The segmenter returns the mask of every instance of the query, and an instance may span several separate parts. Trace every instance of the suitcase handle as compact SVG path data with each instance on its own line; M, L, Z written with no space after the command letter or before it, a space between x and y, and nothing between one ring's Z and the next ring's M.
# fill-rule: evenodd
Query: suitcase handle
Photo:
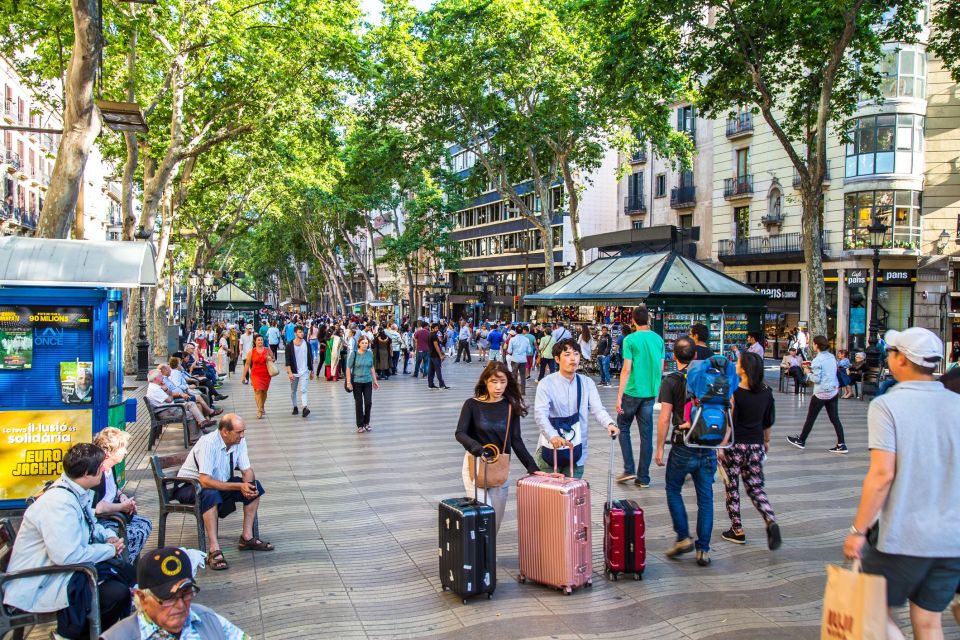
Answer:
M575 477L574 445L572 444L569 445L570 455L570 479ZM554 473L559 473L558 469L558 465L557 450L553 448L553 465Z
M606 504L612 506L612 496L615 453L615 449L617 437L612 435L611 438L611 442L609 458L608 474L607 491Z
M475 491L474 502L479 504L478 491L478 484L476 480L479 479L480 470L480 465L482 456L473 456L475 465L474 482L474 487ZM484 471L484 484L487 484L487 476L488 468L486 464L483 465ZM496 449L495 445L485 445L488 446L494 446Z

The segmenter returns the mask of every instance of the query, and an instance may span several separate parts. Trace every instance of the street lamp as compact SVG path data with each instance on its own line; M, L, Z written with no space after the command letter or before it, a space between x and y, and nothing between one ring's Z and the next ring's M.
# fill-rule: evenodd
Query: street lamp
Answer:
M937 240L936 249L937 255L942 255L950 239L950 235L945 228L939 235Z
M490 281L490 276L486 271L482 271L477 277L477 282L480 286L482 293L478 297L478 303L475 307L474 325L479 325L479 320L480 308L481 304L485 306L486 305L487 293ZM482 299L483 303L479 303L480 299Z
M866 365L869 371L878 374L880 370L881 356L878 346L879 335L878 310L878 281L880 254L880 250L883 246L888 227L879 220L875 218L867 230L869 237L870 246L873 250L873 269L871 299L871 318L869 328L868 346L866 350ZM874 385L879 383L879 375L876 376Z

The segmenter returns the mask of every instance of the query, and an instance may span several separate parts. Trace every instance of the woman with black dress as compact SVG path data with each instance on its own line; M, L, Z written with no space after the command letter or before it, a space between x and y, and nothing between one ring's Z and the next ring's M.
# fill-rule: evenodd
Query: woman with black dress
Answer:
M476 457L490 452L484 445L493 445L505 455L515 452L521 463L530 474L549 475L540 471L533 457L526 448L521 435L520 418L528 413L518 385L513 375L504 363L492 360L484 369L475 388L474 397L467 400L463 405L456 432L456 438L466 450L462 467L462 478L467 495L473 495L475 488L471 473ZM479 499L494 508L498 532L502 522L509 491L510 481L509 477L501 486L478 490ZM483 479L482 461L479 473ZM509 415L509 439L507 434Z
M737 372L740 377L740 383L733 395L732 419L734 430L734 445L719 452L718 459L725 474L726 506L732 527L721 534L724 539L739 544L743 544L747 541L741 523L739 482L742 477L746 492L766 524L768 546L772 551L781 545L781 537L774 513L765 492L763 465L769 447L770 433L775 420L775 406L772 391L764 382L764 364L760 356L751 352L743 352L737 362Z

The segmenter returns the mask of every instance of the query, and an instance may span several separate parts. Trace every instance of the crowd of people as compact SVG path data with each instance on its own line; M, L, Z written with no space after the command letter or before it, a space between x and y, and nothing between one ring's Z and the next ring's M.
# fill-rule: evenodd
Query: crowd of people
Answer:
M214 625L227 638L247 637L226 619L192 602L196 593L195 570L201 564L216 572L229 569L219 538L219 520L242 508L242 532L236 546L243 551L271 552L275 546L257 535L257 511L265 490L253 471L245 440L246 420L216 407L222 383L242 362L241 383L253 387L258 419L264 417L271 380L285 372L290 384L292 413L308 419L311 381L342 383L354 397L357 433L370 432L373 395L381 383L401 375L427 379L427 388L444 389L443 364L483 363L471 395L463 404L454 436L465 451L458 481L494 509L497 529L502 525L511 484L508 473L500 485L479 484L480 462L514 454L527 474L584 474L591 450L589 423L594 422L619 444L623 466L615 480L646 490L652 486L651 465L664 466L665 499L675 536L664 556L675 561L692 552L697 565L709 567L714 523L714 475L721 474L729 526L719 535L734 545L748 542L740 505L740 484L763 520L767 547L776 551L784 542L766 487L764 468L776 419L776 396L765 380L765 366L758 338L735 356L736 380L728 407L729 431L720 447L694 447L688 438L693 421L687 371L698 361L728 360L710 350L708 328L697 323L675 341L669 354L646 309L638 306L619 340L613 341L608 329L571 331L565 324L439 322L295 315L268 317L257 327L249 322L207 327L186 333L182 350L148 375L147 398L158 406L182 405L196 437L176 477L189 480L173 488L176 501L201 505L206 555L175 548L146 550L153 526L119 485L116 470L126 457L130 434L110 427L99 432L93 444L74 444L63 458L63 474L25 512L7 570L88 562L97 564L100 619L107 638L206 637L199 627ZM861 559L864 571L886 576L890 608L909 602L915 635L920 640L942 638L940 615L960 587L960 538L948 534L960 530L960 483L952 481L960 444L960 367L936 380L944 345L927 329L913 328L884 335L886 358L895 385L873 401L868 410L870 462L859 506L843 548L845 556ZM837 402L849 393L860 359L841 351L835 357L825 336L814 336L808 345L792 347L782 365L797 387L813 385L803 429L786 441L804 450L821 409L826 409L838 438L830 453L848 454ZM81 573L13 580L4 591L5 605L25 611L57 611L57 636L83 638L93 597ZM613 416L604 406L598 387L613 386L609 361L615 353L621 362ZM689 476L696 498L696 525L691 529L682 493ZM538 435L535 448L526 448L520 420L530 413ZM891 616L887 637L900 637ZM528 382L535 387L533 403L528 400ZM633 423L637 423L638 449L633 444ZM665 357L676 363L664 374Z

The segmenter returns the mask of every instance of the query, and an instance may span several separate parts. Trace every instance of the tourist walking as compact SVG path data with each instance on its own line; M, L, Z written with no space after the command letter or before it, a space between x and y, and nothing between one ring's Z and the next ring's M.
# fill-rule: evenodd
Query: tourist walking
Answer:
M418 321L416 330L413 334L413 340L415 348L414 370L412 373L414 379L420 376L426 377L431 358L431 333L425 321Z
M341 329L337 328L330 331L330 335L326 342L326 348L324 356L324 376L327 381L339 381L340 356L342 339L340 335Z
M370 425L372 404L372 393L374 389L379 389L377 374L374 364L374 356L370 348L370 339L361 334L358 338L356 351L350 352L347 358L345 373L345 379L346 389L354 394L357 433L369 432L371 429Z
M267 366L267 362L275 362L272 350L266 347L263 336L257 335L254 341L254 346L248 357L244 367L243 376L251 381L257 408L257 419L261 419L265 413L265 404L271 380L271 376Z
M231 325L228 331L228 345L229 367L229 372L230 376L234 376L239 357L239 337L235 326Z
M444 337L440 330L440 324L434 323L431 327L432 330L429 335L429 358L428 387L432 389L437 388L450 389L444 382L442 375L442 362L445 357L443 346L444 342ZM434 384L435 377L438 384Z
M281 333L277 325L276 320L272 320L267 330L266 335L267 343L273 355L273 359L276 360L278 355Z
M385 333L391 342L390 375L398 375L398 367L401 349L401 337L396 324L391 323L385 330Z
M488 335L490 358L495 361L503 361L502 347L504 340L504 336L501 327L496 323Z
M461 320L459 331L457 336L456 351L456 357L455 362L460 363L462 354L465 362L472 362L470 350L470 342L472 335L471 326L466 322Z
M581 348L582 356L582 361L585 365L592 359L593 351L593 340L589 326L585 324L582 327L581 332L578 338L578 342Z
M523 335L516 335L516 331L510 330L510 338L507 347L508 360L510 361L512 370L520 387L521 394L525 395L526 374L528 357L531 353L531 348L529 340Z
M489 353L490 343L488 337L489 331L486 325L482 325L477 334L478 361L483 362L489 359Z
M599 370L600 380L599 386L607 387L611 387L610 360L612 346L612 342L608 326L602 326L595 353ZM541 378L542 376L542 365L541 367Z
M721 534L724 539L739 544L747 542L741 519L739 482L742 478L746 493L766 524L768 546L772 551L781 545L781 538L774 512L765 493L763 464L769 449L770 433L775 420L775 405L772 390L764 383L764 364L762 359L754 353L746 352L741 355L737 362L736 369L741 381L733 396L732 418L734 433L734 444L727 449L718 451L718 460L725 473L726 508L731 522L731 528Z
M242 372L241 380L243 384L248 384L248 378L243 375L243 371L245 371L247 359L254 346L254 335L252 323L246 325L244 332L240 337L240 360L243 364L244 368Z
M817 354L811 363L811 370L807 378L815 384L803 429L800 434L786 437L789 443L804 450L806 441L821 410L825 408L836 433L838 443L827 451L839 454L848 454L848 449L845 443L843 428L840 421L838 409L839 389L837 360L829 350L829 344L825 336L820 335L813 338L813 349Z
M293 339L286 343L285 352L285 359L287 374L291 388L292 415L301 414L303 418L307 418L310 413L308 406L308 381L313 379L314 373L313 353L304 337L304 327L296 324Z
M898 385L869 404L868 414L869 469L863 483L862 496L843 548L847 558L862 558L862 571L886 577L887 606L895 609L910 601L910 618L916 640L943 640L942 614L960 586L960 483L956 468L960 443L960 397L934 378L935 371L943 357L944 347L938 336L925 328L914 327L885 333L888 366ZM879 519L877 542L865 550L867 528L877 525ZM903 638L891 614L888 620L888 638Z
M663 339L649 328L649 311L643 306L637 306L632 311L634 330L624 338L622 346L622 366L616 404L620 443L624 464L624 471L616 480L622 483L632 480L641 488L650 486L649 468L653 454L653 410L660 387L665 352ZM639 465L635 464L630 431L635 419L638 425L640 438L640 452Z
M474 390L474 397L464 401L456 431L456 438L466 451L462 466L462 479L467 495L473 495L475 490L474 473L479 473L482 482L484 472L482 465L495 456L493 447L502 456L509 456L514 452L528 473L543 475L533 457L527 449L522 439L520 419L527 414L527 409L515 378L503 362L491 362L484 368ZM479 499L494 508L498 534L503 520L510 484L509 476L498 486L478 490ZM477 456L483 458L479 471L474 467Z
M687 400L686 369L695 356L693 340L686 336L682 336L674 342L673 357L677 364L677 370L665 376L657 398L661 404L657 432L655 461L658 466L664 466L664 444L672 424L671 450L666 463L665 484L667 503L677 541L665 552L668 558L673 559L695 550L697 565L705 567L711 563L709 553L713 522L713 481L717 467L717 458L715 449L688 447L684 440L684 432L691 427L684 411ZM696 496L697 509L696 542L690 536L688 517L682 496L682 488L688 475L692 478Z
M390 339L382 328L377 333L373 343L373 353L375 360L375 366L379 378L385 380L389 378L392 366L392 345Z
M547 373L555 373L557 369L556 361L553 355L553 349L556 344L556 341L551 333L545 331L538 342L537 356L539 364L539 375L537 381L538 384L544 377Z

